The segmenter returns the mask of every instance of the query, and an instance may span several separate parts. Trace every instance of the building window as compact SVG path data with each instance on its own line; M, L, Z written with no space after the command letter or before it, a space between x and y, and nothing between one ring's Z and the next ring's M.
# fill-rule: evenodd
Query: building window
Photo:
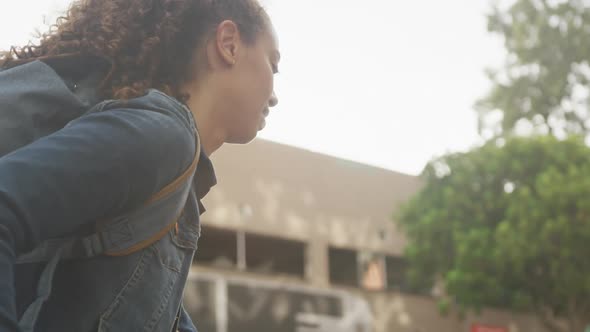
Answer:
M222 268L235 268L252 272L276 274L287 274L303 278L305 274L305 259L306 245L302 242L253 234L241 231L235 231L206 226L202 226L202 234L194 260L196 264Z
M405 258L397 256L385 256L385 260L387 283L387 289L390 290L404 293L425 296L432 296L435 291L434 287L422 285L412 285L407 278L408 264Z
M411 287L406 275L408 267L407 261L402 257L385 255L368 251L358 251L329 247L329 275L331 284L357 287L371 291L385 291L387 290L419 295L430 295L431 289Z
M385 259L386 270L387 280L387 288L391 290L405 292L409 291L409 289L406 277L407 263L405 259L401 257L391 256L386 256Z
M358 287L359 283L358 276L357 254L354 250L342 249L330 247L329 250L329 276L331 284Z
M381 291L386 289L385 263L383 255L380 255L369 252L361 252L359 259L360 263L361 279L361 287L364 289L374 291Z
M194 262L200 264L223 268L235 268L237 264L237 246L236 241L237 235L235 231L226 230L207 226L202 226L201 231L201 236L198 243L198 249L196 252Z
M286 274L303 278L305 274L305 244L299 241L287 240L279 238L246 233L245 238L245 246L246 270L259 273Z

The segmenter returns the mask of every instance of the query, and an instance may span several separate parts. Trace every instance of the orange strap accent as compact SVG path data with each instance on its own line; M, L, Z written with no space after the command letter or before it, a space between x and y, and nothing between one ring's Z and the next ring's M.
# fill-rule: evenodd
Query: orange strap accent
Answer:
M165 227L157 233L151 237L145 240L140 242L129 248L125 250L117 252L106 252L105 255L115 257L128 255L143 249L149 246L155 242L159 240L168 233L171 229L177 225L178 218L175 218L173 222Z
M148 205L160 199L173 192L181 185L185 182L187 178L191 176L196 170L198 163L200 152L200 145L198 147L193 161L187 170L171 183L166 186L157 193L150 197L144 205Z
M196 170L200 156L201 148L198 133L196 133L195 138L196 149L194 158L187 170L171 183L166 186L161 190L148 199L145 205L148 205L162 198L178 189ZM125 250L118 252L106 252L105 255L110 256L123 256L131 254L147 247L159 240L169 232L172 228L176 228L176 232L178 233L178 229L177 222L183 212L182 210L179 215L174 218L173 222L167 225L160 231L149 238L136 244Z

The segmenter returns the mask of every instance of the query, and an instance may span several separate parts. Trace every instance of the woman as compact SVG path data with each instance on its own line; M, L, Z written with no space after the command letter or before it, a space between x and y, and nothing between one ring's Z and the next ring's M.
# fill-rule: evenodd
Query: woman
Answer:
M204 211L200 201L216 180L208 157L224 143L248 143L264 127L269 108L278 104L272 87L280 56L271 20L256 0L78 0L37 45L14 48L0 54L0 69L16 83L3 86L3 90L30 97L1 107L3 112L38 105L52 110L51 118L63 128L0 156L0 331L174 331L197 331L181 306L182 293L199 235L199 214ZM17 264L17 257L36 248L47 239L92 234L98 222L132 214L184 175L191 177L198 162L187 200L182 202L182 214L173 227L153 243L121 255L103 254L91 258L62 260L49 280L43 273L46 263L32 262ZM59 122L66 112L80 112L73 121ZM29 70L27 75L17 75L22 68Z

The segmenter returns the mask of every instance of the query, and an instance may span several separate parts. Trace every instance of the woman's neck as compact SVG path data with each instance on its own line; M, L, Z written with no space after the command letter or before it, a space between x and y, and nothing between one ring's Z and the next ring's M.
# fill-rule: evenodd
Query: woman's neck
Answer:
M202 147L206 155L209 156L222 146L226 139L226 134L224 129L219 125L214 116L214 104L212 101L211 94L206 93L202 90L193 89L188 91L201 91L204 93L191 93L191 96L187 103L187 105L191 112L195 120L197 127Z

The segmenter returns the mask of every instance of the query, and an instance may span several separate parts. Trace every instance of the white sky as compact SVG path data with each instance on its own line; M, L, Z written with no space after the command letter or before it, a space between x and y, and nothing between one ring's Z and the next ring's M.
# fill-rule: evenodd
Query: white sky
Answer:
M500 40L486 32L485 13L489 6L490 0L361 0L263 0L273 20L280 39L282 57L279 74L276 78L275 88L280 104L273 110L260 137L351 160L411 174L418 174L430 159L446 152L464 150L479 143L473 103L487 92L490 85L484 74L484 68L501 64L504 52ZM42 27L44 16L55 17L55 13L66 8L70 0L21 0L4 3L0 23L0 48L5 49L12 44L22 44L30 38L36 27Z

